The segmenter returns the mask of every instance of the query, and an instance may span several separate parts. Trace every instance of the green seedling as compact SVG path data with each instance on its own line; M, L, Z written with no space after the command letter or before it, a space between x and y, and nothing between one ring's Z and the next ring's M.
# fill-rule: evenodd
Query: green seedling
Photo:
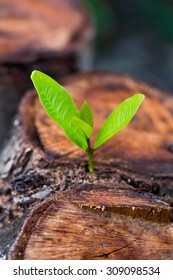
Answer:
M90 140L93 133L93 125L94 121L92 109L86 100L84 102L80 110L78 110L74 101L67 91L59 84L49 76L39 71L34 70L31 75L31 78L36 89L38 93L40 101L50 118L54 120L64 131L68 138L79 147L87 152L88 156L88 162L89 172L94 173L93 158L95 150L108 140L118 132L129 123L135 114L140 105L144 98L144 95L138 93L127 99L122 102L108 117L99 131L94 144L92 148Z

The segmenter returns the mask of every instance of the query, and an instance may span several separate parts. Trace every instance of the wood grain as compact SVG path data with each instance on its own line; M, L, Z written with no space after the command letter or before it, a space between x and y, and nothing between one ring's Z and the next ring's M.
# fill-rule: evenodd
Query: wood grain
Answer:
M74 98L80 109L83 100L86 98L93 108L95 121L94 128L95 133L93 138L95 138L98 131L108 115L113 111L120 102L138 92L144 93L146 97L140 108L130 125L128 126L96 151L95 156L95 161L107 162L124 167L128 165L128 169L136 170L136 172L144 172L152 174L156 176L168 176L172 177L172 172L173 154L169 148L173 143L173 122L172 118L173 110L171 106L168 107L167 104L173 104L173 98L170 96L165 96L166 103L161 93L155 89L149 88L146 85L133 82L127 78L123 78L113 75L107 75L101 74L99 75L90 75L87 80L87 75L80 75L76 83L74 79L69 79L69 87L67 81L67 88ZM35 107L37 112L35 122L40 138L41 143L46 151L62 154L69 152L71 157L76 156L82 156L82 152L71 143L53 121L48 118L39 101L36 101Z
M172 150L173 136L173 98L168 94L134 79L129 76L98 72L96 73L77 74L63 80L63 84L72 95L79 109L85 98L94 109L95 122L94 127L95 131L94 138L105 119L114 108L124 99L138 92L145 94L145 100L130 124L96 151L95 158L95 173L91 176L87 171L87 161L85 153L72 144L54 122L48 118L39 101L35 91L27 92L21 103L12 135L1 156L0 169L1 176L11 187L11 207L16 218L26 213L26 209L30 213L9 251L8 258L15 259L172 259L173 245L172 219L173 183L173 155Z
M13 259L112 259L171 259L173 255L172 247L173 241L173 231L171 225L165 220L161 220L161 215L157 210L164 211L163 216L166 217L165 213L170 211L169 205L164 205L153 197L153 201L146 197L141 195L141 202L135 196L132 201L128 195L133 193L132 189L120 190L116 187L112 188L97 188L88 189L84 188L82 192L78 190L67 192L62 195L58 195L51 200L49 199L35 208L25 223L20 235L11 249L9 257ZM146 209L148 215L143 215ZM129 207L128 212L124 205ZM133 200L133 207L130 206Z
M84 37L90 36L88 17L87 11L86 10L79 1L75 0L71 1L67 0L62 1L56 0L40 0L36 1L30 0L24 0L18 5L18 0L8 0L10 1L1 0L0 7L0 24L1 28L0 39L0 62L17 62L27 61L31 59L34 60L36 55L53 55L54 52L66 52L70 51L77 46L77 44L82 43Z

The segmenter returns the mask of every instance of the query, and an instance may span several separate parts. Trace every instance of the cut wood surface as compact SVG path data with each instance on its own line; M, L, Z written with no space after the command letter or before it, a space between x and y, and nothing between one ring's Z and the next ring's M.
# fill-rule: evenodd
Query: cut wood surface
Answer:
M169 215L170 208L153 198L141 195L141 200L139 203L135 195L130 199L126 196L132 196L133 190L126 186L119 191L116 186L109 186L109 188L100 185L98 189L95 188L91 189L90 186L76 187L76 191L66 192L62 195L58 195L53 200L49 199L39 205L34 209L24 225L20 235L10 250L9 257L13 259L168 259L172 259L173 255L173 230L167 219ZM139 219L145 216L145 219ZM130 204L134 204L132 208ZM127 218L128 214L131 218ZM161 218L162 214L164 218Z
M79 109L84 99L87 99L93 108L95 121L94 128L94 139L105 119L116 107L120 102L138 92L143 93L146 97L139 110L133 120L132 123L96 151L95 156L96 162L104 162L123 167L141 174L150 174L154 176L165 177L173 179L173 155L172 150L173 146L173 121L172 117L173 113L173 98L170 96L163 96L160 92L155 89L150 88L141 83L136 83L130 79L113 75L97 74L99 75L82 75L68 81L66 87L73 96ZM57 125L50 120L45 113L43 108L37 98L35 105L35 111L39 112L36 114L35 123L41 142L45 151L50 152L54 152L61 155L68 153L70 157L81 157L84 153L78 149L69 141L61 130L57 128Z
M38 99L37 94L33 91L28 92L22 101L12 134L1 156L0 171L1 176L8 185L8 192L4 193L7 186L2 183L1 190L5 197L11 196L11 206L14 218L20 217L29 209L29 214L13 243L7 257L14 259L136 259L173 259L173 239L172 216L173 190L173 99L170 95L150 86L126 76L107 73L89 73L87 74L77 74L65 79L63 83L75 100L79 109L85 98L93 108L95 120L94 127L95 131L94 138L105 119L116 106L126 98L138 92L143 93L146 97L136 115L130 124L96 151L95 156L95 174L90 176L87 171L87 159L85 153L68 140L64 134L53 121L48 118ZM4 200L1 213L8 213L9 201ZM10 223L6 214L3 225Z
M66 0L62 1L58 0L40 0L36 1L32 0L24 0L19 4L17 0L1 0L0 5L0 24L1 28L0 39L0 62L14 62L18 63L23 61L34 60L36 55L41 56L46 54L50 56L54 52L71 52L74 47L76 52L76 46L79 47L84 43L84 39L89 39L90 33L90 23L88 19L88 15L86 10L78 0Z
M19 3L17 0L1 0L0 3L0 100L0 144L9 128L10 122L12 117L16 111L17 105L25 90L32 87L30 76L32 70L37 69L44 71L55 77L61 77L72 72L85 69L91 67L90 62L89 42L91 39L93 30L88 11L79 0L40 0L36 1L32 0L24 0ZM87 54L88 60L86 58Z

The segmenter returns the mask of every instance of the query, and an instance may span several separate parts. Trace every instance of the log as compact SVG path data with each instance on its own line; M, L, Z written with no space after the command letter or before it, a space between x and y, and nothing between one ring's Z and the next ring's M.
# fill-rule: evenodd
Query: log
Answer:
M71 193L67 192L62 195L58 195L52 199L48 199L34 208L24 225L20 234L14 244L11 248L9 254L9 259L114 259L165 259L172 257L173 233L169 221L170 207L150 197L144 196L137 199L136 193L132 196L133 191L131 187L123 186L121 190L114 185L107 187L105 185L89 186L83 185L82 188L77 186Z
M1 0L0 3L0 100L0 144L7 134L13 118L17 110L17 106L21 97L27 89L31 88L32 84L30 80L30 74L33 69L39 69L55 77L61 77L67 74L80 70L90 69L91 65L91 54L89 44L92 37L93 29L90 17L86 8L77 0L46 0L42 1L26 0L21 1L20 6L17 0Z
M8 195L12 196L8 206L12 211L14 220L23 218L23 224L18 231L16 238L12 240L10 248L7 254L9 259L172 259L173 255L172 203L173 193L173 133L173 99L170 95L148 85L124 75L97 72L73 75L63 81L66 88L72 95L79 108L86 98L94 110L95 121L94 128L95 132L93 138L110 112L124 99L138 92L145 94L146 98L130 124L96 151L95 156L95 175L90 175L87 170L87 162L85 153L72 144L54 122L49 119L39 101L35 91L29 91L23 99L20 106L18 116L15 120L11 138L1 154L0 173L4 184L1 183L1 192L5 202L6 191L9 187ZM4 227L11 222L6 203L1 206L6 216L2 225Z

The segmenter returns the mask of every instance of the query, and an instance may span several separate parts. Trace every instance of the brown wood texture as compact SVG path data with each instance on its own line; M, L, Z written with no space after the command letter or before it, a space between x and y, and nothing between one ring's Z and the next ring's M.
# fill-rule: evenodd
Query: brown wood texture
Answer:
M129 188L118 190L116 186L112 186L108 188L104 186L99 186L99 189L87 189L86 185L82 192L78 190L59 195L53 199L49 199L35 208L24 225L21 233L15 243L10 250L9 257L13 259L171 259L173 255L173 233L172 228L167 219L170 208L154 199L151 203L151 197L143 196L138 204L135 193L133 199L133 206L131 209L132 199L129 204L127 196L132 196L133 190ZM146 210L145 219L140 219L143 215ZM162 214L165 219L161 218ZM130 213L122 213L126 211ZM141 209L139 204L142 205ZM127 204L129 209L127 210Z
M108 73L89 73L74 75L64 80L65 87L71 93L79 108L85 98L90 103L94 110L95 122L94 126L95 136L108 114L124 99L138 92L145 94L145 100L131 123L114 137L97 150L95 157L95 174L90 176L87 171L87 161L85 153L70 142L54 122L49 119L38 101L37 94L33 91L27 93L20 106L18 118L16 118L12 136L9 141L1 156L0 171L1 176L8 185L14 218L22 216L27 209L30 213L11 248L8 257L14 259L172 259L173 253L172 207L173 199L173 133L173 97L128 76L119 75ZM2 213L9 204L5 200ZM52 194L53 198L45 198ZM3 191L8 187L4 186Z
M173 111L172 107L173 103L173 98L167 95L163 96L159 91L143 84L121 76L99 74L93 75L79 75L77 79L70 79L66 87L75 99L79 109L83 100L86 98L93 108L95 120L94 129L95 132L93 137L94 139L106 117L110 114L121 101L138 92L143 93L146 97L139 111L133 120L131 124L124 129L104 145L98 149L95 154L95 160L99 162L103 162L123 167L141 174L147 173L157 177L165 177L173 179L173 155L172 151L173 139L173 118L172 120ZM50 120L45 113L39 101L37 99L36 110L37 112L35 120L36 127L40 137L40 139L45 151L52 152L62 155L68 152L70 157L81 157L84 153L78 149L69 141L61 130L57 128L57 125Z
M1 0L0 3L0 100L0 144L8 131L12 117L16 111L17 105L25 90L32 87L30 76L32 70L37 69L41 70L55 77L61 77L67 74L80 70L91 67L90 59L89 43L92 37L93 29L88 10L81 4L80 0L40 0L36 1L32 0L24 0L20 3L16 0Z
M89 26L87 11L78 0L66 0L62 1L56 0L41 0L37 1L31 0L24 0L19 4L17 0L8 0L10 1L1 0L0 5L0 14L1 12L0 20L1 32L0 43L1 47L0 52L0 61L9 63L13 61L18 63L24 61L35 60L35 54L39 55L47 53L49 55L53 52L71 52L73 47L76 51L76 46L79 47L79 43L84 43L83 39L88 36L86 28Z

